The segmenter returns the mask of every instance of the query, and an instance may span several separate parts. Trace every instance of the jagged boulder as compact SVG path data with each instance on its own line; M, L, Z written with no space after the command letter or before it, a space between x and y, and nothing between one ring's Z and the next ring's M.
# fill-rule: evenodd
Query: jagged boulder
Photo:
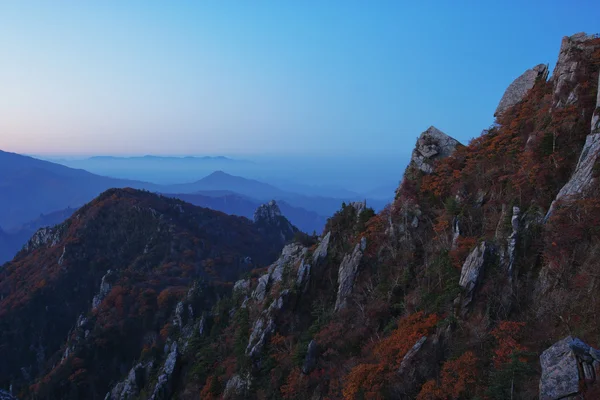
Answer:
M598 48L600 48L600 43L592 43L591 40L598 37L594 35L589 35L582 32L571 36L565 36L562 41L558 59L551 78L554 84L553 102L555 107L564 107L577 101L577 74L580 69L579 65L583 60L587 58Z
M433 126L432 126L422 133L418 139L414 150L411 157L411 164L416 168L428 174L433 172L433 163L436 159L440 159L451 155L460 144L457 140L447 135Z
M542 370L539 386L540 400L553 400L575 398L586 384L591 384L595 382L596 376L600 371L600 351L591 347L579 339L568 336L552 345L541 354L540 359Z
M511 83L506 90L500 101L494 114L495 117L500 115L509 108L520 102L533 87L535 83L538 79L546 80L548 76L548 65L540 64L530 69L529 69Z
M338 273L338 289L335 307L335 311L338 311L346 307L346 301L352 292L359 265L366 247L366 238L363 237L360 243L356 245L352 253L345 255L340 265Z
M469 305L472 301L476 290L482 276L485 265L488 263L493 255L494 250L491 244L486 241L482 242L472 250L465 261L461 270L461 274L459 284L463 291L462 308L465 313Z
M276 262L270 265L267 272L259 278L257 286L253 292L251 297L260 302L264 301L270 287L274 283L281 282L284 274L285 268L302 261L309 249L297 243L292 243L285 246Z

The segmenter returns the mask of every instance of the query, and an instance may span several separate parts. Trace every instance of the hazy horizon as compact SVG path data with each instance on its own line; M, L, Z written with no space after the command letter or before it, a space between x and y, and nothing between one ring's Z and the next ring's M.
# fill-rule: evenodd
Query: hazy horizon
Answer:
M595 33L600 3L581 0L577 9L565 2L513 2L519 13L509 4L403 4L388 1L372 5L342 2L301 4L261 2L230 7L222 3L169 5L143 2L75 3L65 7L41 1L0 3L0 22L4 33L0 38L0 53L5 61L0 67L0 149L22 154L194 154L391 155L412 149L415 138L431 124L464 143L493 123L493 112L507 85L524 71L540 63L555 63L561 38L583 30Z

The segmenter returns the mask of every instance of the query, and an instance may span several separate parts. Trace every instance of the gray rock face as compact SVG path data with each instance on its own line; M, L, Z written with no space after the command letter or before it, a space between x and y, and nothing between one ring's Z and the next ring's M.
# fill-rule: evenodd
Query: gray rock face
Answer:
M55 227L47 227L41 228L37 231L34 234L29 241L25 244L24 249L28 251L34 250L43 247L54 247L60 242L61 238L61 225Z
M0 390L0 400L16 400L18 399L10 394L10 393L3 390Z
M552 345L541 354L540 359L542 370L539 386L540 396L540 400L555 400L575 397L580 391L583 386L582 382L589 384L596 382L596 377L598 362L597 358L600 354L600 351L591 347L579 339L569 336Z
M311 265L302 260L301 264L298 270L296 282L297 287L304 293L308 288L310 280Z
M363 202L357 201L356 202L352 202L349 206L353 207L355 210L357 215L357 219L359 218L361 213L366 209L366 201L361 201Z
M460 143L458 141L442 132L431 125L426 131L422 133L418 139L414 150L411 157L411 163L418 169L428 174L433 172L433 163L436 159L440 159L448 156L452 154Z
M284 269L301 260L304 258L308 250L307 248L295 243L284 246L280 258L268 268L268 272L259 278L257 286L252 294L252 297L259 302L265 301L264 300L271 284L279 282L283 279Z
M136 398L147 381L154 362L149 362L145 364L139 363L132 368L125 379L114 386L114 388L106 395L105 400L124 400Z
M267 289L269 283L270 275L271 274L267 273L259 277L257 286L254 291L252 295L252 296L256 301L260 302L264 301L265 297L266 297Z
M459 283L460 287L465 290L462 304L463 312L466 311L467 306L472 302L474 295L484 268L493 254L493 250L490 244L483 242L473 249L465 261L461 270L461 275Z
M579 33L568 37L564 37L562 41L558 59L551 79L553 80L554 86L554 107L563 107L572 103L577 100L576 90L577 88L575 84L577 72L581 59L588 57L594 51L596 47L588 45L587 41L595 37L584 33Z
M352 292L356 276L358 272L358 267L362 258L364 247L362 242L356 245L352 253L345 255L340 265L338 273L338 289L335 307L335 311L338 311L346 307L346 301Z
M108 270L102 278L99 291L97 295L93 297L92 304L92 309L96 309L102 301L111 290L112 286L109 282L110 278L111 278L112 270Z
M546 80L548 75L548 65L540 64L530 69L529 69L516 79L509 85L501 99L499 104L493 116L498 116L500 115L509 108L520 102L533 87L537 79L542 79Z
M592 185L595 180L593 176L594 172L594 166L597 162L600 151L600 90L597 100L595 113L592 119L590 133L587 137L578 161L575 171L568 182L562 187L552 204L546 215L546 220L550 217L555 208L557 201L567 198L580 195L585 195L585 193ZM600 76L598 86L600 88Z
M569 345L572 340L570 336L553 345L542 353L540 357L542 372L539 386L540 396L540 400L550 400L559 399L579 393L579 374L577 358L575 356Z
M427 339L427 336L423 336L415 343L411 349L407 352L402 361L398 371L399 374L403 374L408 367L409 367L416 355L420 350L423 345Z
M278 217L282 216L280 209L275 200L271 200L271 201L265 204L260 205L254 213L253 219L255 223L262 221L267 221L272 223L277 221Z
M312 341L308 344L307 352L302 368L302 372L306 375L313 371L315 367L317 362L318 348L317 344L314 340L310 340Z
M246 350L247 355L254 358L260 357L264 346L276 329L275 319L278 313L283 307L285 301L290 291L286 289L282 292L280 297L279 297L271 303L267 310L264 310L262 314L255 322L248 343Z
M250 282L247 278L246 280L238 280L234 285L233 292L247 293L250 287Z
M327 233L321 240L313 255L313 264L316 265L320 261L326 258L326 257L328 253L328 249L331 233L332 232L327 232Z
M178 361L178 349L177 342L173 342L169 351L169 353L162 368L152 394L149 400L161 400L170 398L172 376Z
M512 230L511 234L508 239L508 270L509 276L512 276L513 271L515 262L516 254L516 248L519 230L520 228L520 214L521 212L519 207L513 206L513 214L511 218L511 224Z
M227 383L224 391L223 398L226 399L245 398L250 386L249 378L243 378L236 374L229 379Z

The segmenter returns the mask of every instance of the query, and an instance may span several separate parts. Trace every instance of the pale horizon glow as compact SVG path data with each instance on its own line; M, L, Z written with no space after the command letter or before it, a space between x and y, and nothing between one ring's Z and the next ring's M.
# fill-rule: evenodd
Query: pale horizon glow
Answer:
M0 150L44 156L143 155L225 155L229 156L282 155L390 156L409 153L417 136L432 124L465 144L493 122L493 112L507 85L525 70L541 63L555 64L562 36L584 31L591 33L599 29L600 2L587 0L574 3L554 1L508 1L493 5L470 2L421 2L415 4L393 1L371 2L270 2L235 3L85 2L4 2L0 4L0 89Z

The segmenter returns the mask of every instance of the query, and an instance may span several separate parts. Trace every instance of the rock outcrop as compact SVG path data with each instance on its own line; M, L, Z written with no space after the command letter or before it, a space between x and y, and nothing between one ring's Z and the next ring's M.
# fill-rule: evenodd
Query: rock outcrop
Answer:
M538 79L546 80L548 76L548 65L540 64L530 69L529 69L511 83L506 90L500 101L494 114L495 117L500 115L509 108L520 102L533 87L535 83Z
M417 141L415 149L413 151L411 159L411 164L416 168L427 174L433 172L433 163L434 161L451 155L460 144L457 140L447 135L433 126L431 126L424 132L420 136Z
M41 228L37 231L34 234L24 247L24 251L32 251L39 248L44 247L54 247L60 242L63 229L63 225L59 225L55 227L47 227Z
M160 373L152 394L149 400L164 400L170 398L172 382L172 376L178 362L178 349L177 342L173 342L170 347L168 354Z
M580 63L587 58L598 48L600 48L600 43L592 43L591 40L598 37L594 35L588 35L582 32L569 37L565 36L562 41L558 59L551 78L554 84L553 103L555 107L560 108L572 104L577 101L577 74L581 72Z
M552 345L541 354L540 359L542 370L539 386L540 400L574 399L580 393L582 388L595 382L596 376L600 371L600 351L591 347L579 339L569 336Z
M320 261L326 258L328 253L328 249L331 233L332 232L327 232L327 233L321 240L314 253L313 254L313 264L316 264L315 265Z
M596 178L594 175L594 168L597 163L600 152L600 89L596 102L596 108L591 121L590 133L587 137L578 161L575 171L567 183L562 187L551 206L546 216L546 220L550 217L558 201L567 198L582 195L591 187ZM599 77L598 87L600 88L600 75Z
M411 364L417 354L421 349L423 345L427 339L427 335L420 338L406 354L403 358L398 371L399 374L403 374L406 370Z
M282 214L275 200L271 200L270 202L260 205L256 210L253 217L254 223L260 229L277 238L282 244L291 239L298 230L298 229L291 224Z
M113 389L106 395L105 400L125 400L132 399L139 395L140 390L144 387L148 380L154 363L151 361L145 364L139 363L131 368L126 378L122 381L115 385Z
M261 303L265 298L271 285L282 280L286 268L289 268L293 264L301 262L308 251L308 249L296 243L292 243L284 247L280 256L276 262L269 266L267 273L261 276L258 280L258 284L252 294L252 298Z
M285 301L289 294L289 290L285 289L277 299L273 301L267 309L263 311L261 315L256 321L253 326L252 332L250 336L246 350L246 354L250 357L257 358L261 356L263 347L267 342L275 331L276 327L275 320L280 310L282 310Z
M469 305L473 300L477 287L483 273L484 267L490 260L493 254L493 249L490 243L484 241L474 248L465 261L461 270L459 285L463 290L462 309L464 314L466 312Z
M96 309L112 288L111 279L112 270L108 270L102 278L99 291L94 297L92 301L92 310Z
M360 243L356 245L352 253L345 255L340 265L338 273L338 289L335 307L335 311L338 311L346 307L346 301L352 292L359 265L366 247L366 238L363 237Z
M248 391L250 387L250 382L248 378L243 378L239 375L236 374L227 381L225 389L223 395L223 399L230 399L245 398Z
M0 390L0 400L16 400L18 399L10 394L10 393L3 390Z
M267 222L273 224L277 224L279 219L282 215L280 209L275 200L271 200L271 201L265 204L260 205L254 213L253 219L255 223L263 222Z

